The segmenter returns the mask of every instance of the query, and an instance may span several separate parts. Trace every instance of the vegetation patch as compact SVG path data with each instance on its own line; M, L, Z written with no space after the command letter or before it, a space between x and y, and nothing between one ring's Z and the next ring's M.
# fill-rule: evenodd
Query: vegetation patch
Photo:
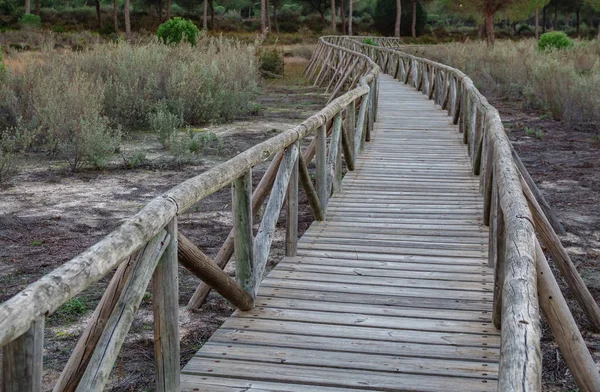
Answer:
M564 32L556 31L552 32L549 32L541 35L538 44L538 48L541 50L549 50L553 49L557 50L571 48L574 44L573 40L568 37Z
M132 131L155 132L164 146L170 149L173 144L173 136L182 127L229 121L241 115L249 114L254 106L252 102L258 91L258 66L253 45L246 45L233 40L201 36L193 48L190 44L164 45L156 41L138 45L108 43L95 45L93 50L79 52L59 53L55 51L41 53L37 56L25 56L18 69L7 68L0 89L0 122L2 161L11 162L17 147L26 149L34 146L17 142L17 134L28 134L38 150L43 148L49 155L65 159L74 173L84 167L105 167L118 151L122 136ZM14 165L6 164L0 178L4 178Z

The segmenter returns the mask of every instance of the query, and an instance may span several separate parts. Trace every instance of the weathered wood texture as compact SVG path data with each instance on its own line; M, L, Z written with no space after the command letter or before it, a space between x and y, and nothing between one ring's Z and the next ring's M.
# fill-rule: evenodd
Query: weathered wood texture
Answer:
M156 383L154 388L158 392L166 392L179 390L180 356L179 319L179 294L178 257L178 239L177 218L173 218L165 228L170 240L154 272L152 279L152 292L154 335L154 356Z
M71 392L75 391L102 334L105 326L117 303L117 302L131 275L133 268L138 261L142 253L138 252L121 264L115 273L109 285L105 291L102 298L88 323L59 378L53 390L55 392Z
M540 244L536 242L536 255L538 278L538 288L541 308L545 315L553 335L557 342L560 350L580 390L584 392L600 391L600 374L572 315L549 266Z
M157 235L143 248L140 260L136 263L129 279L105 327L76 390L77 392L99 391L103 390L133 320L134 315L137 310L155 269L161 257L165 251L170 241L170 235L163 231Z
M26 333L22 335L2 348L2 391L7 392L37 392L42 391L43 362L44 326L45 318L42 318L31 323L31 326Z
M423 95L387 77L381 77L378 121L373 131L374 139L356 161L356 169L344 177L342 190L330 197L327 221L313 223L300 240L296 257L285 257L263 281L253 311L236 311L211 338L182 371L182 391L238 390L246 388L285 391L398 390L441 391L495 391L497 387L500 335L491 322L493 270L487 266L488 234L482 223L482 213L477 180L473 177L467 154L456 126ZM429 119L418 119L425 129L414 130L410 113L402 114L403 121L398 120L398 110L428 114Z

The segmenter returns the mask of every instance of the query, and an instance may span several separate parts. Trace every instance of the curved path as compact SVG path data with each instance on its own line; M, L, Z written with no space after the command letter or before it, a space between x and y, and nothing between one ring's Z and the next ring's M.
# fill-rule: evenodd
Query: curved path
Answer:
M181 388L186 391L342 391L348 390L393 391L491 391L497 388L500 334L490 322L493 292L493 270L487 267L488 234L483 222L479 181L473 174L462 136L449 116L423 94L387 75L379 77L379 98L378 115L372 142L367 145L355 170L344 177L341 190L328 202L326 222L314 222L299 242L297 256L284 258L262 283L255 309L248 312L236 311L208 341L182 371Z

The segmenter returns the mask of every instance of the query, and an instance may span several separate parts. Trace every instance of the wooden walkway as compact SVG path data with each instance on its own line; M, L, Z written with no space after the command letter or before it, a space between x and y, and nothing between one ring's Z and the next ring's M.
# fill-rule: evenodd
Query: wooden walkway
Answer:
M462 136L446 114L424 95L386 75L380 75L378 117L372 142L368 144L354 172L349 172L343 180L343 188L329 201L326 222L314 222L299 242L297 257L285 257L261 284L256 309L248 312L236 311L209 340L181 372L181 389L187 391L337 391L354 390L387 391L495 391L497 387L500 335L491 322L493 271L487 267L488 233L482 222L482 206L478 179L473 175Z

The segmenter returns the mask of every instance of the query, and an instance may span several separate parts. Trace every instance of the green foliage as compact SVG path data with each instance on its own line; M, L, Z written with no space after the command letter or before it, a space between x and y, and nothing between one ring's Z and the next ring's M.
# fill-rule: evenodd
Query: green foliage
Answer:
M149 163L149 159L147 157L145 152L141 150L134 152L130 155L121 154L124 165L126 169L134 169L145 165Z
M181 42L187 42L194 46L196 45L199 30L191 20L187 20L180 17L175 17L160 25L157 32L157 35L162 42L166 44L177 44Z
M551 49L559 50L564 49L571 48L574 44L573 40L568 37L564 32L552 31L541 35L538 44L538 48L541 50L553 50Z
M151 131L157 135L161 143L166 148L171 148L173 142L173 138L178 129L182 126L183 122L181 114L173 114L168 108L165 101L161 101L157 106L155 111L149 114L149 123Z
M72 298L57 309L55 313L50 316L50 324L57 324L67 322L72 322L76 321L80 317L86 314L88 310L88 306L84 300L77 298Z
M366 38L362 40L362 43L365 44L375 46L379 46L377 42L373 39L371 38Z
M280 76L284 74L284 60L280 53L275 49L274 49L264 51L261 55L259 68L268 76L272 75L275 76Z
M41 20L40 16L32 14L24 14L18 21L19 25L23 28L30 29L36 29L40 27L41 25Z

